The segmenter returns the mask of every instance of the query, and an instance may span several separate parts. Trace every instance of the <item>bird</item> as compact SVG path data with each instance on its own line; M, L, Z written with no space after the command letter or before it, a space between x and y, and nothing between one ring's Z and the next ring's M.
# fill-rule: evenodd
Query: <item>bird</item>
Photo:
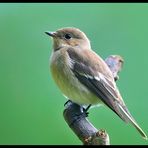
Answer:
M108 107L115 113L124 121L133 125L138 131L144 139L147 139L147 136L141 128L137 123L129 111L120 93L115 81L114 76L109 67L103 59L94 51L91 48L90 40L88 38L85 33L78 28L72 27L64 27L52 32L53 31L45 31L45 33L51 37L53 42L53 47L52 52L50 58L50 70L53 78L58 87L61 91L64 96L73 102L82 105L89 105L87 106L93 105L102 104Z

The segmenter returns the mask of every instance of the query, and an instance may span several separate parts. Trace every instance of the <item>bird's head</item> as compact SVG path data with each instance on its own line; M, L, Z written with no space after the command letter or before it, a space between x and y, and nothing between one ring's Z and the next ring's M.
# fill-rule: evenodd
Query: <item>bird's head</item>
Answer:
M65 27L67 28L62 28L54 32L52 32L46 31L45 33L53 38L53 48L56 49L60 48L61 47L75 47L77 46L83 48L81 49L86 48L90 49L91 48L90 46L90 42L86 35L83 32L76 28L70 27Z

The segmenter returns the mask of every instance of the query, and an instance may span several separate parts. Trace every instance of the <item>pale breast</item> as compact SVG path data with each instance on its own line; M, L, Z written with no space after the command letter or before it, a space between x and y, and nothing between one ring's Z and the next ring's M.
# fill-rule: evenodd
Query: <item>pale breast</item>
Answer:
M56 53L56 54L52 55L51 60L51 66L50 64L51 71L53 78L57 85L64 95L68 97L71 100L76 103L81 104L96 104L99 102L99 98L98 98L93 94L89 91L88 90L84 85L80 83L76 77L75 77L70 68L68 65L69 64L70 64L68 60L67 60L68 58L66 53L62 54L60 52L64 52L64 50L62 51L61 50Z

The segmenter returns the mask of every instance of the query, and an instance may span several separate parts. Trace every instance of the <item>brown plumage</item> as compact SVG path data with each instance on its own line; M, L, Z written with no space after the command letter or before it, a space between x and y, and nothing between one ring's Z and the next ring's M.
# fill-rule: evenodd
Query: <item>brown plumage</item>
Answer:
M146 135L143 131L138 125L128 110L120 94L115 82L114 77L114 73L112 73L108 66L102 58L93 51L91 50L91 46L88 38L83 32L76 28L63 28L53 32L47 32L45 33L53 37L53 52L51 56L50 66L52 75L55 81L59 88L65 96L74 102L83 105L87 105L91 104L93 105L97 104L102 103L108 106L112 110L123 120L128 123L132 123L136 128L142 136L143 138L147 139ZM123 64L123 59L119 58L121 61L118 63Z

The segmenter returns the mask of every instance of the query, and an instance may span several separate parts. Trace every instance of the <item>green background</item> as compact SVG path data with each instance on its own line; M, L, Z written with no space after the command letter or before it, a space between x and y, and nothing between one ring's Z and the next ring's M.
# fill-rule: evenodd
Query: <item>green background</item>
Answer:
M121 4L99 3L93 4L89 3L83 4L77 3L73 4L59 3L32 3L28 4L18 3L11 3L7 4L1 3L0 6L0 144L28 144L77 145L82 143L79 140L67 125L63 118L63 105L66 101L57 87L52 78L49 69L49 59L51 52L52 40L43 32L48 30L53 31L62 27L76 27L84 31L90 40L93 49L104 58L112 54L120 54L125 60L123 70L120 74L120 79L117 84L126 104L134 117L144 131L148 134L148 85L148 4ZM94 108L90 110L89 119L96 128L101 128L106 129L110 136L111 144L130 144L139 144L146 145L148 142L142 139L140 135L133 126L126 124L107 107L102 107L98 108Z

